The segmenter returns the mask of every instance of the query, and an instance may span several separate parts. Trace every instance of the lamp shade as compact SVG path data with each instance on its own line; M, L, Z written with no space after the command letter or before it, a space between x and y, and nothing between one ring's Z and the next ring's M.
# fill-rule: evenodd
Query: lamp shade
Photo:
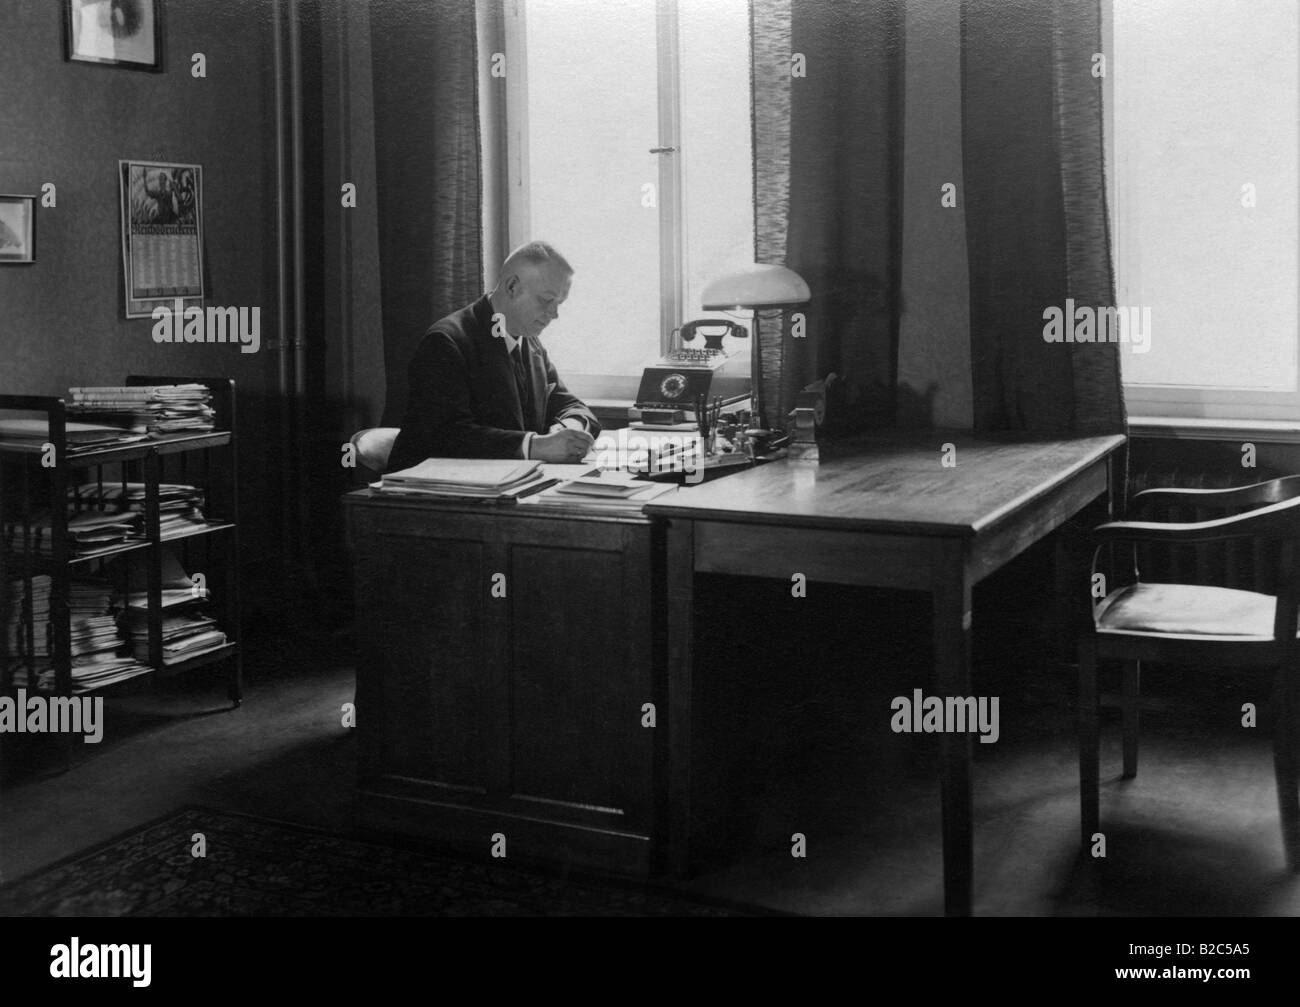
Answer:
M702 295L702 309L709 310L755 309L803 303L810 299L809 286L798 274L784 266L768 264L754 264L715 279L706 286Z

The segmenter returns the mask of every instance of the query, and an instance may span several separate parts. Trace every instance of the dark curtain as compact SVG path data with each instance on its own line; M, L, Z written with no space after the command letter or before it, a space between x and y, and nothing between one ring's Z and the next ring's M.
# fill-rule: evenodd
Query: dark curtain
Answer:
M482 292L481 196L475 17L474 0L373 0L371 6L374 100L374 137L378 187L378 226L385 364L388 376L383 425L399 425L406 409L408 364L426 328L440 317L475 300Z
M964 0L962 15L963 162L970 280L971 344L976 428L1082 434L1124 431L1125 418L1117 343L1052 343L1044 340L1044 309L1065 306L1067 297L1082 307L1115 305L1104 182L1101 79L1092 75L1092 54L1102 51L1098 2L1023 0Z
M900 274L901 170L901 33L899 4L882 0L848 5L821 0L754 0L752 11L756 261L784 264L808 281L813 300L793 310L806 316L807 339L793 339L787 315L766 314L760 321L767 419L772 426L785 427L795 391L832 370L847 382L848 418L853 426L889 424L894 414Z
M965 219L971 328L933 333L930 354L942 354L943 339L968 340L975 428L1083 434L1122 431L1125 425L1117 345L1045 342L1043 310L1073 301L1094 307L1114 304L1103 170L1101 80L1092 75L1092 55L1101 50L1098 0L964 0L961 9L961 88L951 96L962 112L960 197ZM801 343L773 318L762 320L763 372L769 422L783 427L794 390L833 369L849 382L848 418L853 426L892 424L896 415L903 213L903 3L892 0L845 5L815 0L752 0L756 255L759 261L783 263L805 277L814 297L805 310L809 339ZM805 76L791 76L791 53L803 54ZM915 165L917 178L930 182L935 166ZM935 212L929 203L910 207L917 213Z

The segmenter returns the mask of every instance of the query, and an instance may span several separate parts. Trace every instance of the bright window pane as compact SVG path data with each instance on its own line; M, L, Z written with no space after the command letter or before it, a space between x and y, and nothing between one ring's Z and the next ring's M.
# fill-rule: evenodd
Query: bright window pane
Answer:
M659 186L657 156L648 152L658 141L658 99L655 0L530 0L525 4L528 102L527 117L532 237L550 241L564 253L576 270L569 298L542 338L560 374L636 374L657 351L659 340L659 231L657 206L643 206L643 185Z
M683 320L722 316L751 327L752 313L705 312L700 308L703 288L719 276L754 262L753 190L748 0L682 0L679 9L682 145L684 187L683 220L686 267ZM749 342L728 337L723 346L740 361L740 374L748 374Z
M1297 4L1292 0L1117 0L1114 12L1114 139L1118 300L1122 306L1151 308L1150 352L1123 352L1124 378L1130 383L1269 391L1293 391L1297 373L1297 121L1300 117ZM1252 185L1256 206L1243 206L1243 186Z
M659 80L655 0L529 0L524 6L526 45L529 236L552 241L571 260L576 272L569 300L542 337L561 374L638 375L660 352L661 313L659 156L648 151L659 144L659 102L671 83ZM753 261L753 231L748 2L744 0L681 0L678 6L680 138L677 143L682 175L682 246L684 261L682 317L667 320L671 326L699 317L730 317L748 325L750 318L700 310L702 289L716 277ZM747 374L748 341L727 339L740 373Z

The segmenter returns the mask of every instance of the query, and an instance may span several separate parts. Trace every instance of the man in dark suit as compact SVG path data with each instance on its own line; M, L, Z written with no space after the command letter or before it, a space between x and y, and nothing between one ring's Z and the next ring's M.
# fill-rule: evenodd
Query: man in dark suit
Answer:
M512 253L503 265L495 289L472 304L433 324L411 360L407 412L387 466L390 472L409 467L429 457L529 458L555 462L578 462L588 452L601 427L592 412L565 388L537 337L557 315L568 294L574 271L559 253L544 242L530 242Z

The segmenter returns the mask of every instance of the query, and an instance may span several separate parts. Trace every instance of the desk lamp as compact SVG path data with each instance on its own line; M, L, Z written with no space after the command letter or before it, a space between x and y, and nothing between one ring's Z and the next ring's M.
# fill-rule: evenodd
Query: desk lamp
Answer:
M766 308L786 308L810 300L810 291L806 282L795 272L783 266L768 264L752 264L714 280L703 291L702 304L703 310L753 310L755 315L751 345L751 410L754 427L765 428L761 395L761 351L757 311Z

